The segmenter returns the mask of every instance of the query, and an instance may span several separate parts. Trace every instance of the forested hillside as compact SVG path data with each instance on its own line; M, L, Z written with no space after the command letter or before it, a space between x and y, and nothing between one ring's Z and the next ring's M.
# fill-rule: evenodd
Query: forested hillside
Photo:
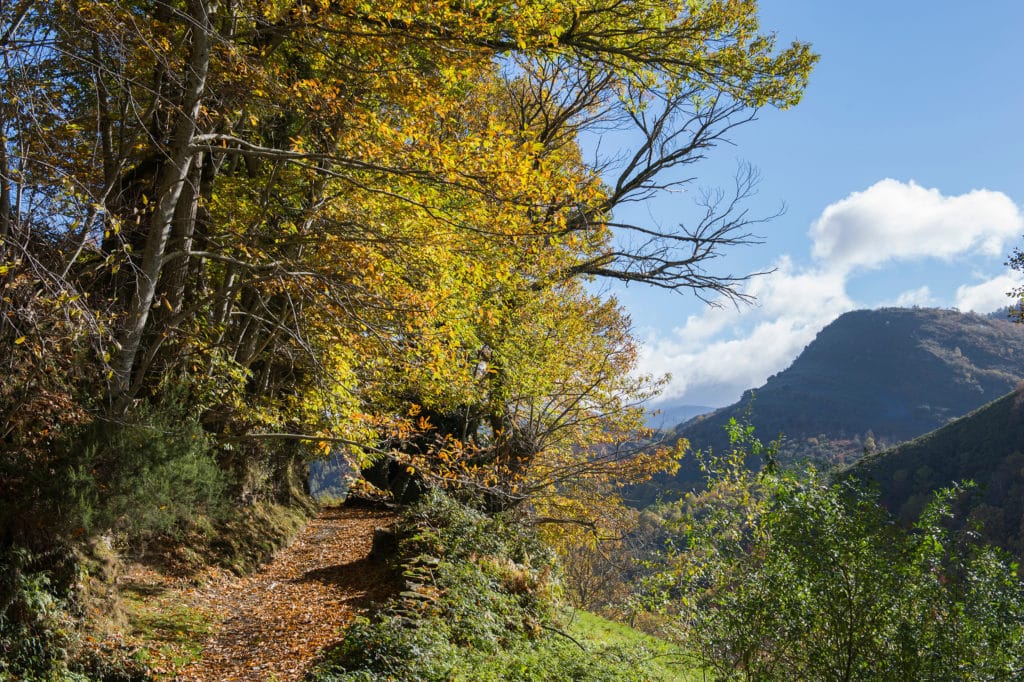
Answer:
M840 475L867 481L879 489L881 501L906 523L916 519L934 491L962 482L971 482L975 485L960 498L958 512L963 523L977 528L984 538L1013 552L1019 557L1024 555L1024 395L1019 389L933 432L888 450L866 456Z
M686 438L693 450L725 451L728 444L725 426L731 418L754 425L759 438L767 442L783 435L779 456L786 461L808 459L824 469L854 461L862 455L922 435L1010 391L1024 376L1024 328L1008 320L949 310L887 308L846 313L820 331L789 368L769 378L764 386L746 391L739 402L677 426L673 438ZM672 480L662 479L663 485L683 490L701 482L701 473L691 457Z

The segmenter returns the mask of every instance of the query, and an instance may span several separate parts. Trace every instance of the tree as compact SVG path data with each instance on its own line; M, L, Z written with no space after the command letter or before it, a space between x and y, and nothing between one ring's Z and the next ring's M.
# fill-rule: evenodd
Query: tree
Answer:
M941 680L954 671L958 679L1010 679L1024 670L1024 586L1015 574L1017 568L992 548L982 547L948 529L951 504L959 492L951 489L938 494L911 533L898 526L873 495L849 479L830 487L812 470L801 476L768 472L754 474L742 467L745 444L713 469L710 490L688 500L689 511L679 525L685 543L667 577L671 600L677 598L681 639L721 679L902 679Z
M444 455L493 474L483 485L538 493L577 468L614 460L619 471L653 466L627 452L625 432L639 423L634 405L653 385L627 378L633 359L626 321L615 305L584 294L581 282L599 276L737 298L739 278L706 270L723 247L748 240L746 215L729 201L720 213L711 197L701 223L677 231L616 221L615 208L687 182L675 176L762 106L796 104L815 58L804 43L777 50L774 37L758 30L755 2L582 1L374 3L312 0L65 0L0 4L0 44L3 48L0 261L4 275L23 283L27 307L4 302L3 341L50 347L25 310L53 299L52 315L76 319L75 347L63 353L89 368L66 388L70 400L89 405L93 418L120 420L170 386L184 386L209 432L232 447L229 459L242 468L269 455L268 442L346 443L357 460L388 450L424 460L441 476ZM640 142L621 159L584 159L580 137L623 125L637 131ZM556 346L581 354L577 370L557 355ZM751 188L749 175L735 192L740 199Z
M1008 296L1014 299L1015 303L1010 306L1010 316L1018 322L1024 321L1024 286L1020 286L1008 292ZM1024 250L1017 248L1010 256L1006 265L1019 272L1024 272Z

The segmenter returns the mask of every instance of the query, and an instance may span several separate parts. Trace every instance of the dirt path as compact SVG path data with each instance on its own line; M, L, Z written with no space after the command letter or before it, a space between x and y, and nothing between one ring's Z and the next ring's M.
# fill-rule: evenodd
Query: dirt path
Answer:
M320 649L338 640L339 631L364 607L389 595L393 585L383 563L369 557L374 527L387 525L395 518L391 513L374 509L337 508L325 510L319 517L311 521L295 541L259 572L243 578L225 577L187 594L188 605L214 614L221 625L209 636L200 662L179 671L176 679L194 681L299 681Z

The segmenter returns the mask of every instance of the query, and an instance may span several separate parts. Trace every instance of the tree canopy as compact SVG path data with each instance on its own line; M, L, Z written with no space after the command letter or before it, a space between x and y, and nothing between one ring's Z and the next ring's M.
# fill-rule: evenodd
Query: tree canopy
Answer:
M516 496L546 490L557 480L640 476L661 464L624 453L640 422L639 404L658 384L634 374L635 345L618 304L590 293L586 281L603 277L738 299L743 276L710 270L722 248L752 239L741 202L752 178L741 178L734 201L709 199L700 222L671 228L622 221L615 209L691 182L689 167L762 106L789 107L799 100L815 58L805 43L777 47L774 35L759 30L755 1L587 0L564 2L288 0L5 0L0 3L0 289L0 343L9 349L0 396L0 435L7 469L40 465L50 445L70 424L121 418L171 389L186 392L208 434L252 458L266 457L261 444L297 440L346 446L355 460L399 452L409 468ZM633 148L609 159L582 149L581 137L626 130Z

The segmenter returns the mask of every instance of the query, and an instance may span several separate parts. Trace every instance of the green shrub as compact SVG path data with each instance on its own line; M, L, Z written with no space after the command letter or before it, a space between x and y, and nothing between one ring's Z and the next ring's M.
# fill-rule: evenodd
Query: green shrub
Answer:
M163 405L142 409L124 423L96 422L68 446L70 462L60 486L62 493L54 492L54 499L62 500L67 527L87 533L115 531L130 541L144 540L154 534L171 532L188 524L199 515L216 517L226 510L227 479L218 465L214 445L197 420L170 402Z
M52 572L43 568L44 558L22 548L11 548L0 554L0 680L48 680L87 679L74 676L66 667L76 643L75 622L68 608L68 585L61 585L52 580Z
M151 679L147 672L129 657L129 651L111 648L100 649L91 644L81 628L85 609L81 586L83 582L83 569L73 553L62 548L55 548L45 553L37 553L21 547L13 547L0 552L0 682L140 682Z
M644 671L645 649L616 646L586 647L560 631L555 620L556 567L553 555L528 527L507 516L487 516L436 493L409 513L399 529L399 562L406 578L405 590L372 620L362 618L351 624L339 646L329 652L315 674L317 679L327 682L388 679L399 680L637 680L656 679Z
M912 533L899 526L877 502L877 495L847 479L831 487L812 470L799 477L767 470L752 474L739 456L722 463L707 492L690 500L690 512L679 523L682 550L665 580L667 603L678 610L681 641L718 680L975 680L1018 679L1024 669L1024 585L1015 574L1015 567L1001 554L949 529L948 519L957 491L944 491L933 500Z

